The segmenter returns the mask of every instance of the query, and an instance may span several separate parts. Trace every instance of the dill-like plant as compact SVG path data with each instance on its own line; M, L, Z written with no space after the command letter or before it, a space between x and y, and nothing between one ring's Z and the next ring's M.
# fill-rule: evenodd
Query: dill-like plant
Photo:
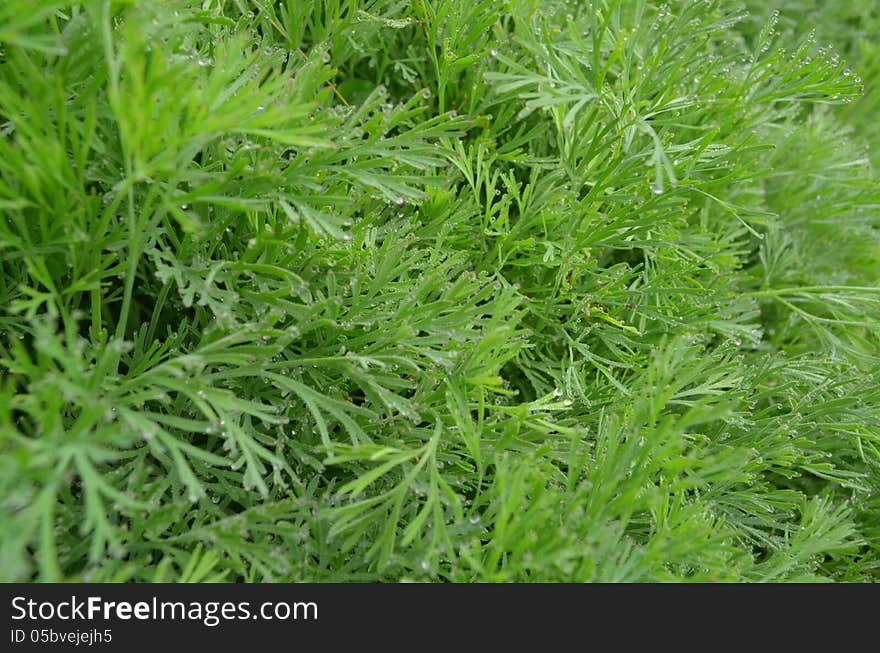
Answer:
M237 0L126 1L4 0L0 16L0 579L51 581L752 581L877 580L880 563L880 381L880 237L877 129L880 13L876 2L799 0L772 14L768 3L719 0Z

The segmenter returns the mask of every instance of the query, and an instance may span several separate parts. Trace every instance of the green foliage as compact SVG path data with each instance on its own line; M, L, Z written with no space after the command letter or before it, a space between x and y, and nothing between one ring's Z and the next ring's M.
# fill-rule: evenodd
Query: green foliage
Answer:
M297 0L61 1L8 0L0 8L0 564L3 580L172 581L871 581L880 565L880 373L880 185L872 160L880 53L870 37L880 20L876 4L804 0L773 14L763 2L746 9L724 1ZM815 43L833 38L841 52Z

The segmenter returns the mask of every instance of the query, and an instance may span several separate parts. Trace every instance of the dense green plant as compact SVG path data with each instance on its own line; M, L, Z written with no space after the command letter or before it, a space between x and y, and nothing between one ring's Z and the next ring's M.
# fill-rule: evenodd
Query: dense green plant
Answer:
M869 37L879 20L876 2L799 2L783 15L724 1L562 0L217 0L162 2L4 0L0 7L0 564L3 580L199 580L702 581L873 580L880 569L880 359L880 183L865 146L875 142L879 51Z

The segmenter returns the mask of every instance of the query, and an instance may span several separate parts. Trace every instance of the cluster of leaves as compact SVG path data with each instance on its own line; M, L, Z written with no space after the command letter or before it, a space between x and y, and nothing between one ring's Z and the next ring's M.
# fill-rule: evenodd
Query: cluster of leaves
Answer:
M877 137L863 85L876 79L880 56L854 15L821 13L815 1L786 17L717 0L658 3L645 0L313 0L49 1L9 0L0 7L0 565L4 580L475 581L710 581L873 580L880 570L880 374L880 183L864 144ZM820 14L854 63L817 44L805 21Z

